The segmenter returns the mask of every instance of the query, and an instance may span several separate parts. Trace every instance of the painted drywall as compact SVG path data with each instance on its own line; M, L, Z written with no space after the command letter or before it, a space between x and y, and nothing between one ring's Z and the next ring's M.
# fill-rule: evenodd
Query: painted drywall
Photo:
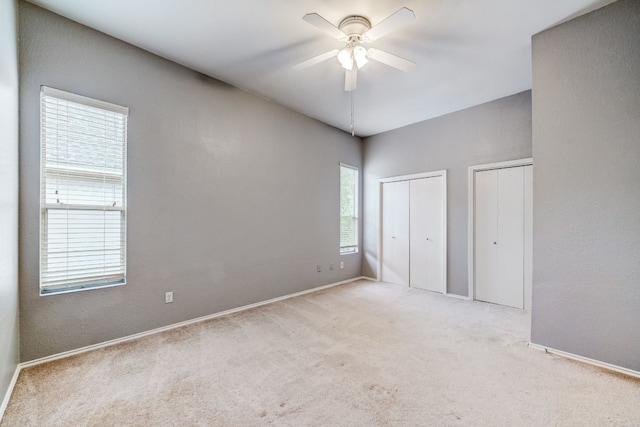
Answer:
M533 97L534 225L532 342L630 369L640 371L640 176L640 1L622 0L596 11L533 36Z
M447 272L448 292L464 296L468 295L467 258L467 211L468 198L467 183L469 166L531 157L531 93L528 91L365 139L363 156L364 168L363 193L364 191L363 274L370 277L377 277L377 265L379 202L378 180L387 177L447 169L447 186L448 263Z
M252 303L359 276L361 272L360 254L339 256L339 162L361 166L361 141L343 132L63 18L28 3L20 2L20 34L21 228L20 239L21 359L26 361ZM128 136L128 270L126 286L41 297L38 293L39 143L39 98L40 84L129 107ZM164 292L174 291L174 303L164 304ZM339 261L345 261L345 269L339 269ZM323 271L315 272L319 263Z
M3 400L19 361L18 273L18 66L17 41L17 14L15 0L0 1L0 180L2 187L0 194L0 254L0 405ZM3 413L0 408L0 418Z

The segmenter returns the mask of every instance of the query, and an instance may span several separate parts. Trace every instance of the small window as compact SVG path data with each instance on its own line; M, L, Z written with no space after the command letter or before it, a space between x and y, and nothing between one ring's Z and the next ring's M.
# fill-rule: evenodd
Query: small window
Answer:
M340 168L340 254L358 253L358 168L341 163Z
M41 94L41 161L40 294L46 294L124 284L126 275L126 174L127 108L42 86Z

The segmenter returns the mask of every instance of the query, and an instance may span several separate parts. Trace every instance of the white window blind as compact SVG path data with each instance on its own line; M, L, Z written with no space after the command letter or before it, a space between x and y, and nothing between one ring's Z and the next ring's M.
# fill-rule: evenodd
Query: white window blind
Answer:
M352 166L341 164L340 167L340 254L353 253L358 252L358 169Z
M42 86L41 94L41 224L40 247L40 290L42 294L126 283L126 174L127 108Z

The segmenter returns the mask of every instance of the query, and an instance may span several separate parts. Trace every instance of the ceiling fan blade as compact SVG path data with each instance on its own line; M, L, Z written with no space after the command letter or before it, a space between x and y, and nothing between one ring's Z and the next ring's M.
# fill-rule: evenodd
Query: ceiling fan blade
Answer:
M320 63L336 56L340 52L336 49L326 52L304 61L297 64L291 68L295 70L300 70L305 69Z
M367 56L372 59L395 68L406 72L410 71L417 65L413 62L395 55L389 53L378 49L370 48Z
M347 37L346 36L345 33L325 19L316 13L312 13L304 15L302 19L335 38L341 40Z
M353 69L351 70L346 70L345 75L345 91L352 91L356 89L357 79L357 67L353 67Z
M382 37L387 34L400 28L415 20L415 15L413 11L405 7L400 9L379 23L363 34L363 39L366 41L373 41Z

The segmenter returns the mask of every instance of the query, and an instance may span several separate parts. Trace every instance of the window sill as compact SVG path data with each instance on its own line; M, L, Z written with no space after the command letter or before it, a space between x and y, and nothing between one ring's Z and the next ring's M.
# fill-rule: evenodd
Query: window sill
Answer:
M122 286L126 284L126 280L117 282L105 284L87 284L75 286L70 286L70 287L45 290L41 289L39 295L42 296L47 296L78 292Z
M352 255L357 254L360 252L357 250L353 251L347 252L341 252L340 254L341 256L346 255Z

